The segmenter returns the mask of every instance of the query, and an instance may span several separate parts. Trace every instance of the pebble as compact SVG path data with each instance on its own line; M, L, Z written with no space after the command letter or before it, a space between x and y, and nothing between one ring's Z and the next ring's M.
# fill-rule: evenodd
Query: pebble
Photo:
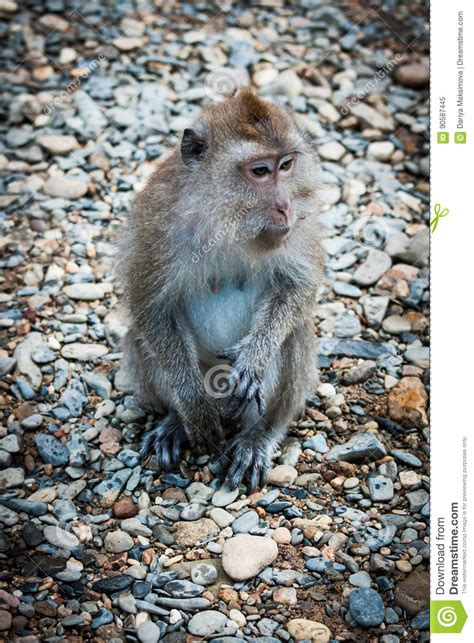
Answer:
M22 486L24 481L24 473L21 469L17 468L8 468L0 471L0 490L17 488Z
M385 613L385 609L383 601L379 593L372 589L368 588L359 588L352 591L349 596L349 607L351 615L359 625L366 628L378 626L384 619Z
M386 450L378 438L370 433L362 432L352 437L347 443L335 446L327 453L326 457L328 461L341 460L347 462L360 462L366 460L373 461L381 458L386 455Z
M191 575L192 581L198 585L206 586L214 584L217 581L218 575L216 568L212 565L202 563L193 566L191 570Z
M249 533L252 529L258 525L259 521L259 517L257 512L251 510L244 513L232 522L232 530L234 534L244 534Z
M367 482L371 498L375 502L388 502L394 497L394 489L392 480L388 477L378 474L379 475L369 476Z
M327 453L329 450L326 439L324 435L319 433L307 440L303 444L303 449L310 449L318 453Z
M279 487L284 487L293 484L297 477L298 473L296 469L292 466L282 464L272 468L269 474L269 483Z
M225 571L233 580L245 580L254 577L265 567L273 562L278 554L278 547L275 541L271 539L259 536L247 535L238 535L226 541L223 548L222 559L222 564Z
M302 618L295 619L292 619L287 623L286 628L290 636L297 641L311 641L314 643L328 643L331 638L331 632L327 626L322 623Z
M72 550L79 546L79 540L76 535L57 526L49 525L44 528L43 534L45 539L52 545L60 549Z
M97 359L105 355L110 351L107 347L101 344L96 344L92 343L88 344L74 343L66 344L61 350L61 354L64 358L69 359L83 361L89 361Z
M371 582L371 578L369 574L365 571L359 571L354 573L349 576L349 582L354 586L360 588L370 588Z
M215 610L206 610L193 615L188 624L188 631L194 636L205 637L223 631L227 621L227 616Z
M106 550L112 553L119 553L127 551L133 547L134 543L133 538L128 534L121 530L114 530L116 531L108 532L104 541L104 545Z
M335 161L339 161L344 155L346 151L344 147L340 143L336 142L330 142L326 143L318 148L318 152L321 158L325 160Z
M212 497L212 504L216 507L225 507L229 505L235 501L239 494L238 489L233 490L229 490L224 484L220 489L215 492Z
M43 461L54 466L60 466L68 463L70 457L68 449L53 435L41 434L35 434L35 440L39 455L42 457Z
M159 641L161 634L160 628L156 624L151 621L146 621L137 626L137 634L138 640L142 643L156 643Z
M392 264L390 256L383 251L376 249L371 249L364 263L359 266L353 275L353 279L358 285L368 286L373 284L378 281L383 274L389 270Z
M395 149L394 144L390 141L378 141L369 144L367 150L367 155L372 157L378 161L383 162L389 161Z
M51 153L57 155L63 155L79 148L79 144L76 138L70 135L43 135L38 138L37 141L39 145Z
M46 194L52 197L59 198L57 197L73 200L79 199L87 193L88 189L88 185L80 180L67 178L67 177L57 174L50 177L46 182L43 189Z

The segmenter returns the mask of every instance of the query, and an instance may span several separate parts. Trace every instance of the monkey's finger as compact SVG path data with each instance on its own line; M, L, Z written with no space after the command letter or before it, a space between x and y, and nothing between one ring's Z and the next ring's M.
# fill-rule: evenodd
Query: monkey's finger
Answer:
M262 467L261 467L259 483L259 487L262 488L267 484L270 470L271 466L270 464L264 463Z
M234 454L234 459L229 469L226 480L231 490L236 489L240 482L241 482L250 463L252 456L251 450L237 449Z
M246 395L246 399L249 401L255 396L257 392L260 385L259 379L255 378L250 384L247 390Z
M256 398L258 412L261 417L263 417L266 409L266 404L261 388L258 388L255 394L255 400Z
M247 370L237 375L237 384L238 384L237 388L233 391L233 395L239 398L245 397L249 388L251 384L251 379L250 375Z
M226 409L229 416L235 419L236 418L241 416L245 408L248 403L245 397L240 398L236 397L233 397L228 404Z
M250 468L250 472L248 488L248 492L251 493L255 491L259 486L259 481L260 481L262 465L254 460Z
M229 349L225 349L216 353L216 357L220 359L227 359L233 361L235 358L235 353L234 349L230 348Z

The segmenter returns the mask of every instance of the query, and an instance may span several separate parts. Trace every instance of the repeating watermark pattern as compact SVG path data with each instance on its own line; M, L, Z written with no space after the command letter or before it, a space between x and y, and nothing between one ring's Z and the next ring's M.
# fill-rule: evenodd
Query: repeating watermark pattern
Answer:
M386 241L390 235L389 227L384 219L380 217L373 217L361 216L355 223L353 230L353 238L361 245L379 249L385 246Z
M238 385L240 380L238 373L233 367L227 364L219 364L212 367L206 372L204 379L204 384L207 394L214 399L223 399L231 396Z
M254 202L250 201L245 203L226 221L222 225L206 242L202 244L198 250L192 253L191 257L192 263L197 263L203 259L207 254L217 247L231 234L235 241L244 241L251 236L250 233L246 234L242 229L237 229L238 224L243 218L254 206Z
M351 112L352 108L366 98L388 74L390 74L393 70L402 60L402 55L399 52L384 65L377 70L371 79L367 81L361 89L360 89L340 106L340 111L343 116L347 116Z
M228 68L218 68L208 73L205 79L204 85L206 96L213 101L217 101L233 95L235 91L242 87L242 79L238 72L234 69Z
M44 115L49 116L55 111L61 107L64 103L68 101L72 94L80 88L82 84L100 65L105 59L104 53L99 52L95 58L91 60L79 60L77 74L67 85L64 90L63 90L53 98L53 100L43 106L41 111Z

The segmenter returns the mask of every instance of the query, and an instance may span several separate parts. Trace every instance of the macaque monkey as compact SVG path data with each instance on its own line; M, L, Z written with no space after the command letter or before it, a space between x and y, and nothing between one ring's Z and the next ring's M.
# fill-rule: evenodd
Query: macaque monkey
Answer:
M154 453L162 470L171 470L180 464L184 450L190 447L195 453L218 451L231 489L245 479L251 491L265 484L276 448L285 436L290 422L304 409L305 401L317 385L316 346L311 316L323 271L323 258L315 215L317 211L316 156L291 111L263 101L249 89L240 89L231 97L209 106L183 134L180 146L163 159L136 200L120 249L119 267L130 324L124 345L124 357L138 396L164 417L155 428L144 436L142 454ZM211 379L221 374L221 383L213 389Z

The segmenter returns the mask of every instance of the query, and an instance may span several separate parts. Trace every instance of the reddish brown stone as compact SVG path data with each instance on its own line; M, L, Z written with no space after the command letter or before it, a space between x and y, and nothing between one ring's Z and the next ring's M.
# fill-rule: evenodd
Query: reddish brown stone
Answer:
M138 514L138 508L131 498L125 497L114 503L113 508L113 512L115 517L120 518L131 518Z
M421 380L416 377L404 377L400 381L390 392L388 399L388 407L389 415L391 419L404 425L410 425L422 428L428 425L426 410L428 396Z

